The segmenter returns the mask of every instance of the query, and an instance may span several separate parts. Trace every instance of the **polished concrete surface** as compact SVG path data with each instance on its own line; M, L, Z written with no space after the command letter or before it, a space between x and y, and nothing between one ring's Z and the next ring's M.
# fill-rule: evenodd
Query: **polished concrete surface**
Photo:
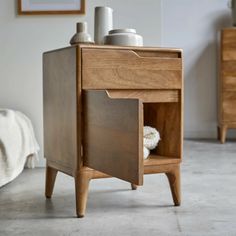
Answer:
M49 236L53 235L106 236L144 235L148 236L157 235L168 235L172 236L185 235L203 236L207 235L236 236L236 140L222 145L215 141L189 141L184 142L184 159L182 167L182 189L183 201L181 207L173 207L171 195L165 175L153 175L145 176L144 186L135 191L130 190L130 184L113 178L109 179L95 180L91 181L86 217L81 219L75 218L74 184L73 179L60 173L56 183L53 199L47 200L43 197L44 189L44 169L26 170L13 182L0 189L0 236L11 235L40 235Z

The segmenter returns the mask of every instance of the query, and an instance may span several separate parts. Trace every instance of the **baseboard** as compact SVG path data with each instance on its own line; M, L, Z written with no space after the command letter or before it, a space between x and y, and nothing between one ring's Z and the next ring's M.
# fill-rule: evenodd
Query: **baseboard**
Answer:
M184 136L184 138L189 139L217 139L217 132L216 128L213 132L213 130L195 131L185 131ZM236 137L236 129L232 130L228 130L227 135L228 138L232 138L235 139Z

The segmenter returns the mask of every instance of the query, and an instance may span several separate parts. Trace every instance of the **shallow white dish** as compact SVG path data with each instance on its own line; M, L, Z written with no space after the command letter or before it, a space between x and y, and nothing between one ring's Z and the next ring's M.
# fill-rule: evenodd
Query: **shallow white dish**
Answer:
M105 36L104 40L105 44L110 45L129 46L143 46L143 37L137 34L135 29L115 29L109 31L109 35Z

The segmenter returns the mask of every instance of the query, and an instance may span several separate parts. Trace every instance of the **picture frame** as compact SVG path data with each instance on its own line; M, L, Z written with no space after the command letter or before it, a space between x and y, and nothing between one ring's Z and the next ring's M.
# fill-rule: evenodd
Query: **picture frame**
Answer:
M85 14L85 0L18 0L18 14L21 15L42 15L61 14Z

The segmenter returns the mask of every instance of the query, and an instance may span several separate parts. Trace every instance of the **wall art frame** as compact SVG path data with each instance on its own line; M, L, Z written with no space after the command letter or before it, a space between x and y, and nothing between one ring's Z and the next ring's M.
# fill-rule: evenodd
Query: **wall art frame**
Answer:
M21 15L48 15L55 14L53 15L64 14L85 14L85 0L18 0L18 14Z

